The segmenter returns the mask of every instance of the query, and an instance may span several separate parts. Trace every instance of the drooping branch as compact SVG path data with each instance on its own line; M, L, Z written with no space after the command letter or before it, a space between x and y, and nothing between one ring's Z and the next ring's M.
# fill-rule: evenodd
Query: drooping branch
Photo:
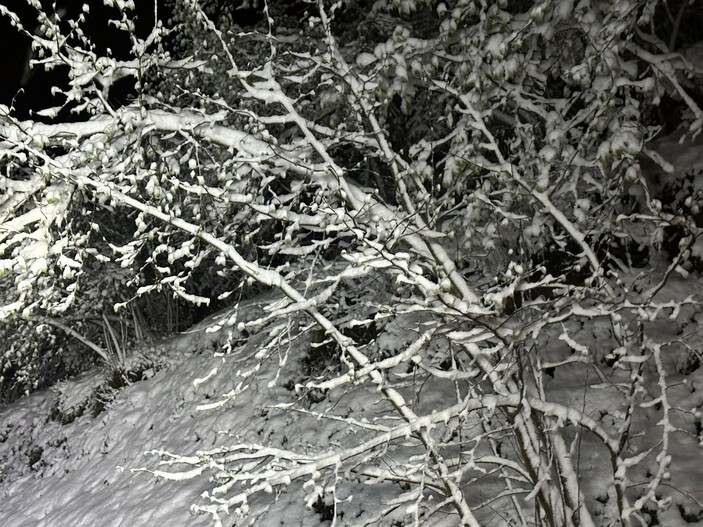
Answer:
M98 354L106 363L110 363L110 357L107 351L93 342L86 338L76 331L59 321L49 317L33 316L29 319L45 324L53 326L59 329L80 342Z

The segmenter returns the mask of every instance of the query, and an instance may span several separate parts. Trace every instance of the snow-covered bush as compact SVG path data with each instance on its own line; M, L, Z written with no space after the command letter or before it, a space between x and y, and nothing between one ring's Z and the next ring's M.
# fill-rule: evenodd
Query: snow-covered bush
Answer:
M256 517L264 496L299 487L307 503L337 520L359 483L381 485L394 499L363 513L357 524L425 523L449 515L451 524L481 525L494 510L509 524L594 525L594 514L604 514L612 524L641 524L668 505L673 411L667 395L678 364L698 358L688 335L661 331L664 319L680 328L695 315L696 295L663 295L666 286L695 270L688 262L700 251L699 190L654 148L662 122L653 117L662 96L679 102L683 142L699 134L703 121L695 86L684 81L690 65L663 42L678 40L674 27L665 35L653 21L662 8L656 0L496 2L352 1L261 5L261 20L248 28L237 27L237 10L202 8L196 0L182 0L172 6L178 32L157 24L147 36L135 33L130 2L117 2L115 24L131 37L130 60L96 55L78 19L70 36L47 15L34 39L37 57L70 67L67 103L84 117L76 122L17 122L6 107L0 124L3 189L0 240L3 300L0 317L10 325L38 318L69 327L71 308L106 289L96 275L118 277L120 291L108 290L104 300L137 314L148 298L175 298L209 312L271 289L281 293L263 316L236 318L224 351L250 363L235 372L243 391L270 367L278 370L268 382L293 392L285 411L335 419L359 432L333 448L242 436L213 452L160 454L176 468L158 475L183 480L216 468L218 486L198 508L219 521L227 514ZM136 78L137 94L128 106L112 107L108 87L124 75ZM335 414L340 397L367 399L371 392L376 407L345 405L351 413ZM606 489L585 485L583 478L593 469L610 471ZM471 495L471 483L490 479L491 497ZM639 433L653 413L657 415L656 441ZM677 239L668 254L659 254L667 236ZM564 391L564 376L576 381L575 391ZM589 467L581 466L582 447L589 450ZM224 406L236 400L237 390L224 396ZM609 390L604 405L592 394ZM58 109L44 109L39 115L50 118Z

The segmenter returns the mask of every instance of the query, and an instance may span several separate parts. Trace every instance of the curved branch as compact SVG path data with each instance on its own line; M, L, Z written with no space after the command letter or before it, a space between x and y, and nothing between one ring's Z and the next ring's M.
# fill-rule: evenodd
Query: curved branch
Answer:
M110 362L109 356L107 351L81 335L71 328L57 321L47 317L33 316L29 319L56 327L77 340L97 353L106 363Z

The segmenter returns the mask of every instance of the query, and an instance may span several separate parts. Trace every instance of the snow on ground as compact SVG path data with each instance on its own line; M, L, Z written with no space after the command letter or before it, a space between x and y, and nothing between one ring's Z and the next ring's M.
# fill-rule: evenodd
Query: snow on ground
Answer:
M318 450L335 444L336 438L357 434L333 421L329 427L303 415L265 408L295 400L294 392L285 387L268 385L280 369L276 367L258 372L256 378L232 403L218 397L242 388L237 372L255 363L257 336L249 337L247 346L225 360L212 351L225 342L233 324L224 324L231 314L224 314L206 321L187 334L159 344L148 351L160 368L146 368L142 379L115 390L103 411L93 417L96 388L105 387L105 374L96 369L63 383L54 389L36 393L0 411L0 525L11 527L62 526L195 526L212 524L208 515L190 513L191 504L202 503L201 494L213 486L208 475L183 482L159 478L141 469L164 470L156 456L144 455L148 450L188 454L213 450L244 438L280 447L293 442ZM305 507L302 490L272 504L267 494L262 498L249 500L254 524L269 525L273 516L277 525L319 525L320 513ZM345 406L360 411L367 402L373 408L375 395L370 393L367 400L349 400ZM245 315L262 314L252 303L241 310L238 322ZM202 405L217 404L216 410L202 410ZM372 503L376 496L369 495L363 502ZM357 496L370 492L362 488ZM265 514L267 519L255 520Z
M198 406L218 402L219 396L237 388L237 369L249 365L256 350L249 347L232 363L214 355L213 346L222 342L222 332L204 333L211 320L193 332L160 344L152 353L159 356L163 367L157 371L146 369L144 378L120 389L102 412L93 417L89 411L62 425L57 419L57 406L64 416L87 402L104 382L104 375L96 370L64 383L56 389L30 395L0 412L0 497L0 525L13 527L58 526L151 526L155 525L194 526L211 524L208 516L190 514L191 503L202 503L201 494L213 487L206 474L183 481L170 481L136 469L168 470L172 467L157 466L156 459L143 453L153 450L187 455L254 438L272 446L283 446L294 441L312 451L359 442L365 434L332 421L306 419L299 414L278 411L270 407L292 401L290 389L268 385L279 369L273 367L259 372L253 385L232 402L212 411L199 411ZM677 423L683 431L673 436L672 487L663 487L677 505L658 517L662 526L703 525L703 517L694 500L703 501L703 455L692 419L680 416ZM586 383L579 363L558 369L550 386L550 399L583 407L591 416L605 410L617 416L618 397L610 393L616 387L603 385L594 372ZM253 525L329 525L323 510L303 507L304 491L293 488L274 501L269 493L253 498L248 505L257 512L248 518ZM585 473L584 492L607 504L610 474L605 450L585 435L579 467ZM368 514L379 500L386 501L398 494L392 485L350 485L346 489L355 499L339 506L346 511L344 524L355 525L354 517ZM671 380L669 395L679 405L699 409L703 404L703 376L700 368ZM384 414L372 391L339 403L343 413L366 411L369 418ZM650 430L654 447L658 439L657 412L653 411L638 424L645 444ZM587 340L604 342L597 325L574 332L571 337L584 341L584 331L591 332ZM474 493L479 500L497 490L488 478L475 486ZM422 405L431 408L442 393L435 391ZM485 516L486 525L503 525L499 516ZM553 352L555 359L566 349L555 345ZM659 331L677 334L680 329L662 327ZM604 520L613 514L605 505L602 515Z
M149 461L143 454L148 450L190 451L193 447L207 448L221 441L220 430L235 430L238 422L252 418L249 414L227 420L217 413L195 411L209 395L206 388L194 386L193 381L221 365L222 359L214 356L209 342L217 338L200 331L160 344L157 361L163 367L157 371L146 369L144 378L121 389L107 405L106 410L93 417L88 407L84 414L63 425L50 417L61 406L63 415L93 399L96 388L105 384L105 375L95 369L54 389L31 395L0 412L0 525L13 527L47 525L51 526L108 525L112 526L183 525L207 525L207 517L190 515L188 508L209 485L206 480L185 484L157 479L148 473L132 473L133 469L144 467ZM217 387L225 389L227 382L221 381Z
M270 295L204 321L189 332L151 346L132 359L141 378L121 387L96 369L0 410L0 526L17 527L58 526L211 526L211 516L191 513L191 504L207 507L212 502L203 494L228 480L219 478L218 448L236 456L235 445L244 444L294 450L303 456L339 452L374 436L380 428L399 424L393 411L379 399L376 388L365 384L331 391L326 398L297 394L290 387L301 378L301 360L312 347L304 338L282 348L271 344L289 329L272 320L244 339L238 334L239 322L264 316L262 306L276 301ZM671 497L672 506L656 516L659 525L670 527L703 526L703 456L701 422L703 403L703 368L682 351L670 349L662 356L669 373L667 394L672 408L672 423L679 429L670 435L671 477L660 489L659 498ZM548 378L547 399L581 409L614 433L625 410L617 382L627 383L629 374L608 372L606 381L598 372L606 368L601 360L613 346L606 320L569 324L541 336L543 359L561 362L574 354L567 341L557 337L566 330L572 340L587 346L598 359L592 364L577 362L556 368ZM293 526L330 525L335 503L315 501L307 475L289 485L250 496L245 524ZM345 474L337 486L338 525L406 525L413 520L406 506L375 522L373 516L382 506L409 489L391 481L376 481L373 485ZM595 510L596 525L617 525L609 455L593 436L565 431L566 441L579 441L577 464L583 492ZM633 426L632 447L640 451L656 449L629 474L634 497L645 488L642 484L656 467L656 457L661 439L661 409L657 404L641 409ZM395 374L408 382L400 390L423 416L454 398L455 384L434 379L431 385L415 385L405 366ZM703 339L703 313L689 306L678 319L650 322L648 333L665 342L684 338L699 347ZM422 319L397 318L378 336L377 347L393 353L415 338L406 328L421 326ZM417 442L400 440L388 445L380 460L399 475L412 457L424 455ZM499 493L502 483L497 477L480 474L470 486L471 506ZM657 299L682 298L701 287L700 278L675 276ZM495 503L476 512L483 526L506 525L511 512ZM456 525L456 516L435 515L422 525ZM222 517L223 525L234 525L238 520L237 503ZM646 370L652 400L657 397L655 370ZM463 430L480 432L480 419L468 416ZM427 347L427 359L442 352L440 339ZM218 355L231 333L234 346L227 356ZM335 418L364 416L368 422L353 424ZM270 460L257 458L241 467L243 472ZM171 465L159 462L170 458L155 453L173 453ZM313 370L326 367L323 363L306 365ZM230 491L227 496L247 488L244 484ZM328 414L323 419L309 413L318 411ZM281 407L297 402L294 412ZM370 471L359 464L356 472ZM442 436L441 422L434 430ZM477 458L489 452L476 450Z
M0 457L4 466L1 477L0 524L9 526L66 525L205 525L204 518L189 518L188 509L206 485L179 485L173 482L156 481L149 474L134 474L129 471L145 465L144 450L165 448L184 449L200 441L211 442L216 428L213 416L195 415L193 408L199 401L187 370L188 366L197 366L193 358L178 365L166 367L148 380L136 382L121 391L104 412L95 417L86 414L63 426L49 418L54 392L37 393L3 411L1 417ZM102 373L94 371L84 375L79 383L102 383ZM70 392L72 383L64 384L64 393Z

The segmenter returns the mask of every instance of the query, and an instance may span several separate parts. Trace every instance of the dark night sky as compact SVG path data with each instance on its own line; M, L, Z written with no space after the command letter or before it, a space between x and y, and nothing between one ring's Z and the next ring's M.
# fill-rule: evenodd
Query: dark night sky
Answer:
M22 86L22 78L30 55L30 38L20 33L9 22L8 17L0 16L0 48L3 52L3 64L0 76L0 104L9 106L14 105L14 115L21 119L33 118L31 111L62 104L62 99L51 95L51 87L67 85L66 69L46 72L37 67ZM82 27L91 40L97 55L104 55L109 47L114 58L129 59L131 44L127 35L108 24L108 20L119 17L115 8L107 8L102 1L90 2L83 0L41 0L48 13L55 1L58 10L63 10L62 19L74 19L80 14L84 3L90 4L90 10ZM217 10L222 8L235 9L239 23L243 26L251 26L262 19L261 7L254 1L245 10L235 7L239 3L221 0L209 0L209 5ZM135 2L136 10L133 15L137 34L141 39L148 35L154 24L154 0L140 0ZM36 12L27 6L25 0L0 0L0 4L7 7L19 16L26 30L34 31L38 25ZM167 8L171 0L158 0L159 19L167 24L171 11ZM294 0L280 3L287 9L299 7L300 1ZM78 117L62 110L58 120L74 120ZM133 86L127 89L133 93Z
M22 86L22 79L29 57L31 40L11 25L7 17L0 16L0 48L3 52L3 69L0 79L0 103L9 106L14 104L16 116L21 119L32 117L30 111L47 107L62 102L58 97L52 100L51 87L58 85L65 85L67 81L65 69L45 72L37 67ZM128 36L107 24L112 12L100 2L92 2L89 14L83 28L90 37L97 53L104 54L109 46L115 58L128 58L130 44ZM0 0L0 2L18 15L26 30L33 31L38 25L36 12L20 0ZM136 17L137 34L142 37L147 35L154 23L152 1L136 2L138 6ZM58 8L66 8L63 19L74 18L79 14L84 2L71 0L66 2L57 2ZM50 2L42 1L49 8Z
M0 86L0 104L10 105L13 97L19 87L21 75L28 56L30 39L20 34L9 22L8 17L0 16L0 49L3 55L3 62ZM21 16L22 22L32 26L32 17L26 8L22 9L24 3L10 0L2 0L1 4L8 7Z

